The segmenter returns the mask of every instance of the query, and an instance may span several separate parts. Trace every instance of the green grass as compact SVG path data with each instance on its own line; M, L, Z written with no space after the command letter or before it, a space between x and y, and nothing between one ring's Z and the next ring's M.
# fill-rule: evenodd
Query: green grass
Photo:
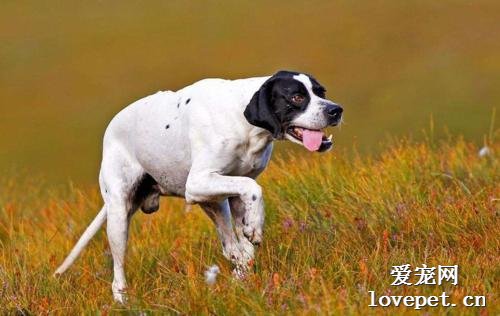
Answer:
M76 263L59 279L52 278L51 274L73 245L100 207L101 202L97 187L76 188L72 186L56 189L41 185L41 181L19 175L1 179L0 196L0 305L1 313L23 310L36 314L54 313L61 314L128 312L202 314L310 314L421 314L409 308L392 309L370 308L368 291L397 295L438 295L445 290L457 307L423 309L430 314L499 314L498 304L500 248L500 193L499 146L489 144L494 154L478 158L478 147L464 141L450 139L439 143L395 141L375 156L367 158L345 153L301 154L282 159L276 157L259 181L264 189L267 213L265 239L257 254L254 272L243 282L232 280L230 265L222 256L214 228L198 206L185 213L182 200L164 198L160 211L152 215L137 214L132 221L127 260L127 272L131 302L126 308L113 303L110 289L112 263L104 232L99 233ZM408 263L415 267L425 263L431 266L459 264L460 268L459 285L397 287L389 286L393 279L389 274L391 266ZM467 308L460 305L463 295L486 295L487 309ZM204 283L203 273L211 264L218 264L222 271L214 287Z

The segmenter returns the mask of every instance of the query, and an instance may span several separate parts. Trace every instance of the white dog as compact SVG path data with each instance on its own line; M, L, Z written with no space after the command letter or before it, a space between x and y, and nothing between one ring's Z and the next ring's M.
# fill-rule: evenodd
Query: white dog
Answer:
M261 188L254 179L264 170L270 159L273 139L287 139L302 145L311 151L326 151L332 147L331 137L325 137L321 129L339 124L343 108L325 98L325 89L311 76L294 72L281 71L272 76L236 80L208 79L202 80L175 92L169 91L157 93L139 100L124 109L113 118L104 135L103 156L99 178L104 205L55 274L62 274L74 261L105 221L114 267L112 289L115 300L123 303L126 299L126 283L124 267L129 222L133 214L139 207L148 214L159 209L159 196L173 196L184 197L189 204L198 203L215 223L223 248L223 253L235 266L235 274L240 277L248 271L248 263L254 258L254 246L262 242L264 216L264 208Z

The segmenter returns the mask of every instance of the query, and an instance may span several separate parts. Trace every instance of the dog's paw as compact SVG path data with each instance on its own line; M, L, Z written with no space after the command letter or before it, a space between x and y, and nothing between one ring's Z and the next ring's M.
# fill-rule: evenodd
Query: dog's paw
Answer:
M262 212L247 212L243 218L242 225L243 223L243 233L246 238L254 245L258 245L262 242L263 234L263 226L264 218Z
M113 297L116 302L120 304L125 305L128 303L128 297L127 292L125 287L119 287L114 284L112 284Z
M248 240L249 241L254 245L260 245L262 241L263 235L262 230L260 227L256 227L253 225L249 224L245 224L243 228L243 233Z
M246 278L250 270L248 265L236 265L232 272L233 278L235 278L237 280L242 280Z
M223 249L223 255L229 260L230 260L233 265L237 267L240 266L242 267L247 265L253 260L254 254L253 246L250 242L246 240L247 247L243 247L241 243L235 243L230 245L226 245ZM251 245L251 249L249 248Z
M124 292L113 292L113 297L115 301L116 302L122 305L127 305L128 301L128 297L126 293Z

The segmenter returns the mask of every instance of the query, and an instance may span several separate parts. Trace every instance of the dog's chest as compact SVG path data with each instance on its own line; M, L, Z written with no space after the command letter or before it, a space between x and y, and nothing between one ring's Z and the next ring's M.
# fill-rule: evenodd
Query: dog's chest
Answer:
M263 171L267 165L270 159L272 151L272 142L261 141L256 143L250 142L241 144L235 148L227 162L227 167L224 173L228 175L237 176L242 176L255 177Z

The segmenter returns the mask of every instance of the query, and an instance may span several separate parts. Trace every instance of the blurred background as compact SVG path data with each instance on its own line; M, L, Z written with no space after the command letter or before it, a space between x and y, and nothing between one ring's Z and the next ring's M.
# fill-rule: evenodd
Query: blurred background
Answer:
M33 175L41 175L53 183L97 183L102 136L107 124L116 112L133 101L159 90L176 90L197 80L209 77L236 78L269 75L280 69L295 70L312 74L328 88L327 96L345 106L345 124L334 135L337 151L355 146L363 153L373 153L389 135L422 138L432 119L435 126L435 138L442 137L449 131L481 145L489 127L493 109L500 100L500 1L401 1L208 1L3 1L0 5L0 171L20 170ZM278 155L289 145L279 144Z

